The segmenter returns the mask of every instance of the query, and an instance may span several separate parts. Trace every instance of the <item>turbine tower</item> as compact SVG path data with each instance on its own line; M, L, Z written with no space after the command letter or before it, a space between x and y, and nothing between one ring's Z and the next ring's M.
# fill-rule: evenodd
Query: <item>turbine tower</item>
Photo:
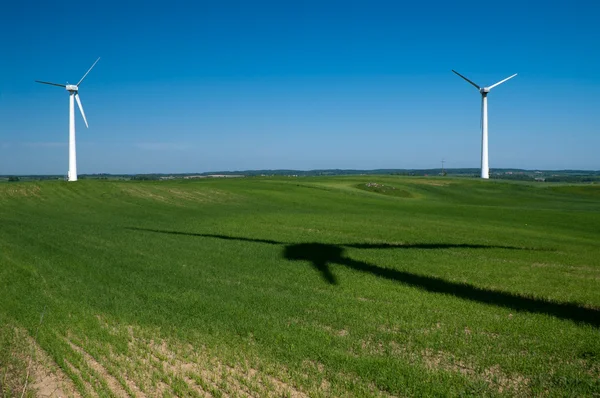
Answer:
M491 89L499 85L516 76L518 74L515 74L488 87L481 87L456 71L451 70L456 74L477 88L482 96L481 115L482 139L481 162L481 178L485 179L489 178L488 144L488 126L487 103L487 96Z
M69 93L69 162L68 181L77 181L76 149L75 128L75 120L74 101L76 100L84 121L87 128L88 125L82 105L79 97L78 90L79 86L96 64L100 58L98 58L76 85L66 84L66 85L36 80L36 82L65 88Z

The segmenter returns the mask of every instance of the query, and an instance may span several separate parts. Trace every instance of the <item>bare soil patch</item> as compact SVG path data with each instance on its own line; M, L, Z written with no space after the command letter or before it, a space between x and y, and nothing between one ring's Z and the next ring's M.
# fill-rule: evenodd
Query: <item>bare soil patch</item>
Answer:
M46 398L63 397L81 397L74 383L65 373L25 331L21 330L16 330L17 335L25 341L29 348L27 353L14 353L17 355L26 357L23 362L27 364L25 379L22 380L20 391L23 396L33 396ZM1 397L4 392L0 392Z
M11 198L23 197L32 198L41 198L41 188L36 185L22 185L9 183L4 186L0 186L0 198L4 197Z
M126 328L129 338L127 354L118 353L105 346L96 350L89 341L78 341L74 336L70 336L68 343L73 350L83 357L84 363L78 371L88 375L94 380L94 386L105 385L115 397L124 397L132 395L139 397L185 396L208 397L285 397L303 398L309 396L292 384L284 369L274 374L265 372L253 366L246 360L233 364L224 363L220 358L210 354L203 346L193 346L189 344L170 344L165 340L149 337L153 336L134 327L130 326ZM99 323L112 334L116 334L123 329L109 324L99 316ZM111 354L101 355L96 353L107 351ZM330 385L326 381L322 386Z

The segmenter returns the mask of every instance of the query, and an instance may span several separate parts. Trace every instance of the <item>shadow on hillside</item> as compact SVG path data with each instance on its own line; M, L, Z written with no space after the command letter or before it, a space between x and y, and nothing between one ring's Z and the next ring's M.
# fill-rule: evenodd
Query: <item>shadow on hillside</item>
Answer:
M376 249L445 249L456 248L485 249L496 248L518 250L537 250L516 247L487 245L457 244L408 244L404 245L382 244L369 244L365 243L336 245L332 244L312 243L288 244L271 240L256 239L221 235L192 233L129 227L129 230L230 240L271 244L284 246L283 257L291 261L308 261L318 271L326 282L333 285L339 284L329 265L341 265L357 271L366 273L417 288L430 292L452 295L456 297L473 301L527 312L545 314L559 318L587 324L600 328L600 310L583 307L573 303L566 303L554 302L538 298L525 297L511 293L481 288L465 283L452 282L436 277L420 275L408 272L382 267L361 261L357 261L345 256L344 247Z
M511 293L491 290L477 287L469 284L447 281L437 277L427 276L386 268L360 261L344 256L344 250L341 246L316 243L304 243L285 246L284 257L289 260L298 260L309 261L321 274L326 281L331 284L337 284L336 279L329 267L330 264L342 265L354 270L370 274L421 289L430 292L447 294L464 299L513 309L519 311L547 314L555 317L589 324L596 327L600 326L600 310L587 308L571 303L558 303L536 298L525 297ZM441 248L453 247L450 245L442 245ZM415 247L411 245L403 248L410 248ZM465 247L460 244L454 247Z
M270 244L277 245L284 244L278 241L258 239L239 237L232 237L224 235L208 234L193 233L176 231L162 230L151 229L132 227L125 227L125 229L137 231L153 232L158 233L176 235L192 236L201 237L214 238L226 240L244 241Z

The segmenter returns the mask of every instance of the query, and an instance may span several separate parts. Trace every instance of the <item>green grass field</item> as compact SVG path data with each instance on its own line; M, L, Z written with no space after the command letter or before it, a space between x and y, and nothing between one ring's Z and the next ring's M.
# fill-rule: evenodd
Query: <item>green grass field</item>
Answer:
M40 358L46 357L45 367L71 381L73 392L85 396L573 396L600 396L600 185L547 185L459 179L364 176L357 177L216 179L159 182L105 181L1 183L0 189L0 395L20 396L28 373L30 397L40 385Z

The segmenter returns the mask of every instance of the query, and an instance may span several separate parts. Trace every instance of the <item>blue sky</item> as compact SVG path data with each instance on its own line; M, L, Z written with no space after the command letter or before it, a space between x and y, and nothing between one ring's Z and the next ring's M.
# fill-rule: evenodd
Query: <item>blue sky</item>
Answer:
M0 18L0 174L65 174L68 167L68 93L61 88L35 84L34 80L76 83L98 56L103 57L79 89L90 127L86 129L80 114L76 114L78 173L165 173L277 168L306 169L331 168L436 168L444 158L448 167L479 167L481 135L479 125L480 94L450 71L454 68L481 85L490 85L516 72L519 76L493 90L489 97L490 168L600 169L600 123L596 114L600 108L600 3L592 1L420 1L281 1L109 2L54 2L22 1L3 4Z

